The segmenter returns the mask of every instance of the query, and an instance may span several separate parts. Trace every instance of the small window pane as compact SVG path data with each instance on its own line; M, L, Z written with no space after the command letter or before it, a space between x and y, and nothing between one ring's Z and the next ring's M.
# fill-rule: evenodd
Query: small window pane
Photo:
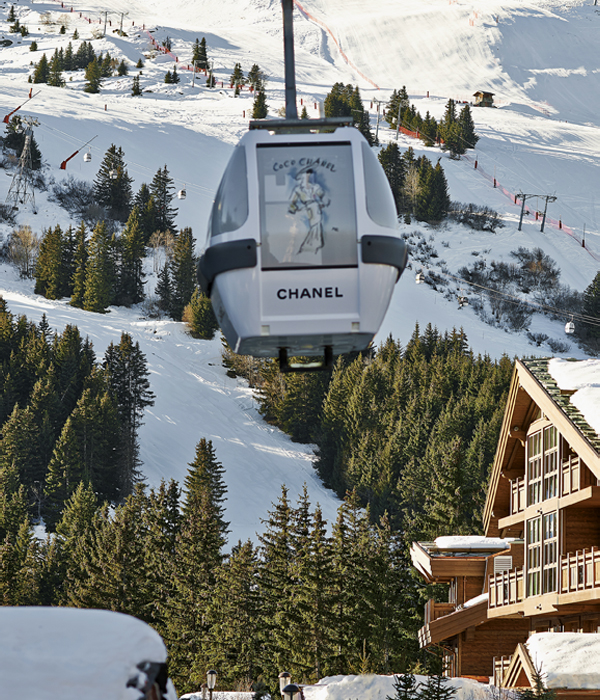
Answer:
M380 226L391 228L396 228L397 220L397 213L395 204L386 175L376 156L368 145L363 143L362 148L366 194L366 201L367 211L371 219Z
M244 146L237 146L228 164L218 189L213 207L211 219L211 235L214 236L239 229L245 222L248 216L248 188L245 150Z

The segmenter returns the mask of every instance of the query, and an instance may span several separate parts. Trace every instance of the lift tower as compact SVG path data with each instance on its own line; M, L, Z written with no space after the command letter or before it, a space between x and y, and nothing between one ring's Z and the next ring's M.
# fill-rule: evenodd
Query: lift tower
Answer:
M26 205L29 202L31 202L33 212L37 213L35 205L32 162L31 151L31 144L33 133L33 127L39 124L38 120L32 117L24 116L21 121L25 128L25 140L19 161L18 169L14 176L8 192L5 204L12 205L12 209L18 209L20 204Z

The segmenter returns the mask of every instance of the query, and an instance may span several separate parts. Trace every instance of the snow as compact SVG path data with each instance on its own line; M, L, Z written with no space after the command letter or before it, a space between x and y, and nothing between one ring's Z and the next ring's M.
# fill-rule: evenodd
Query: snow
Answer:
M480 139L475 153L459 161L401 135L399 145L443 164L452 199L495 207L506 225L494 234L470 231L451 223L439 229L415 223L401 226L403 232L419 231L438 252L431 266L443 258L451 274L475 260L510 260L510 250L539 246L561 266L561 281L582 292L595 276L600 256L600 226L597 214L597 175L600 164L600 68L594 34L599 16L586 0L473 0L467 4L441 0L301 0L304 12L294 12L298 96L313 118L334 82L358 84L375 129L373 99L387 101L393 89L406 85L417 110L441 118L448 97L467 101L478 88L494 92L498 109L472 109ZM205 0L201 3L151 0L73 1L73 13L51 0L36 0L35 4L14 5L18 18L31 32L25 39L9 32L5 16L0 21L0 34L14 42L0 53L0 113L7 114L27 100L29 63L68 44L76 28L82 40L91 40L107 10L111 23L104 38L94 39L94 48L129 62L130 76L106 79L100 95L83 93L83 72L72 73L64 89L36 84L37 95L20 111L41 120L34 133L48 167L45 176L58 182L69 176L92 181L103 156L112 143L122 147L135 192L166 164L178 190L185 184L188 199L177 201L179 227L192 226L199 251L203 246L212 199L233 147L247 129L253 99L246 90L236 99L227 84L236 61L247 71L256 62L268 74L267 97L271 116L284 105L281 3L277 0ZM231 540L253 538L285 482L293 500L306 481L312 503L319 502L328 521L334 520L338 500L315 476L313 447L294 444L285 435L261 421L253 395L243 381L228 378L220 363L220 339L210 342L191 340L181 324L148 318L143 309L115 308L102 317L33 295L33 282L19 280L11 267L0 266L0 291L12 312L39 321L45 311L52 327L60 331L70 322L91 338L98 356L125 331L138 341L148 360L156 405L147 412L140 438L143 471L150 486L157 486L162 478L183 479L200 437L211 439L226 472ZM526 335L483 324L471 307L461 308L426 285L414 285L414 266L400 280L376 342L391 334L405 346L418 320L422 331L428 322L442 331L462 326L473 351L494 357L550 353L546 344L537 349ZM544 234L532 215L525 218L522 232L516 231L520 209L508 195L520 191L557 195ZM40 233L48 226L76 224L42 192L36 190L37 214L22 208L16 220ZM195 39L205 37L220 88L211 91L185 71ZM564 323L536 314L529 330L568 343L561 356L587 357L564 333ZM170 37L182 83L165 86L164 73L174 65L171 57L153 51L150 34L159 42ZM94 136L91 164L79 154L61 171L58 164ZM143 57L142 98L130 96L134 64ZM7 197L11 172L0 173L0 202ZM378 136L384 145L396 136L382 121ZM125 12L125 38L114 34L121 12ZM57 34L61 22L68 24L66 35ZM39 44L37 53L28 51L32 40ZM586 249L579 243L586 224ZM493 175L504 189L493 188ZM0 224L3 238L11 228Z
M387 697L394 697L396 692L393 686L394 682L394 676L375 675L368 674L364 675L335 676L322 679L315 685L303 687L305 700L347 700L351 698L359 698L363 700L383 700ZM457 678L451 678L449 684L457 690L454 700L492 700L492 694L488 686L469 679ZM415 675L417 682L424 684L427 680L426 676Z
M2 685L2 697L9 698L30 697L39 700L54 700L59 697L63 700L107 700L139 700L141 693L133 687L127 688L127 682L140 674L137 664L146 661L162 663L166 661L166 649L158 633L144 623L130 616L108 611L65 608L24 607L18 608L0 607L0 677Z
M479 550L484 551L508 549L514 538L498 538L479 536L442 536L435 539L435 545L441 550L471 550L475 551Z
M214 690L212 696L212 700L252 700L253 692L239 691L218 691ZM188 693L180 696L179 700L206 700L208 697L208 691L205 695L205 698L203 698L202 692L194 692L192 693ZM268 695L266 700L269 700Z
M535 668L541 669L544 681L548 688L591 689L600 689L600 636L596 634L564 633L538 633L530 636L526 643L530 657Z
M485 592L468 600L463 604L462 608L469 608L477 605L483 602L488 600L489 596L489 592Z
M582 414L589 425L600 435L600 360L592 360L569 361L558 358L552 358L548 364L548 371L555 380L561 390L574 391L569 400Z

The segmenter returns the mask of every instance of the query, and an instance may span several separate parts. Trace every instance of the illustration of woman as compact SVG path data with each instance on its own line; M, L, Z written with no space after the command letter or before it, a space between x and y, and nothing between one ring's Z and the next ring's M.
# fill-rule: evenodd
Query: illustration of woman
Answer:
M309 251L316 252L324 246L323 223L323 210L330 204L330 200L325 200L325 191L319 184L309 181L314 171L310 168L297 174L295 178L298 182L293 189L288 211L293 214L304 211L308 224L308 232L299 248L298 253Z

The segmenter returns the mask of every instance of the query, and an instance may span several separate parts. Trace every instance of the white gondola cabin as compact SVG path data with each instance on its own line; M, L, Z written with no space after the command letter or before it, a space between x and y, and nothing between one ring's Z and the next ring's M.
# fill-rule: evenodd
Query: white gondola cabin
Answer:
M91 162L92 158L91 151L87 151L84 155L83 158L84 162Z
M398 232L395 203L383 169L364 137L343 118L332 120L254 122L235 149L218 189L209 224L207 247L198 265L200 284L211 297L215 314L232 349L237 353L263 357L278 357L285 369L288 355L325 356L325 364L330 366L333 355L366 349L383 321L395 285L407 262L406 247ZM308 132L321 125L327 132Z
M566 322L565 329L565 333L570 335L575 333L575 325L573 321L573 320Z

